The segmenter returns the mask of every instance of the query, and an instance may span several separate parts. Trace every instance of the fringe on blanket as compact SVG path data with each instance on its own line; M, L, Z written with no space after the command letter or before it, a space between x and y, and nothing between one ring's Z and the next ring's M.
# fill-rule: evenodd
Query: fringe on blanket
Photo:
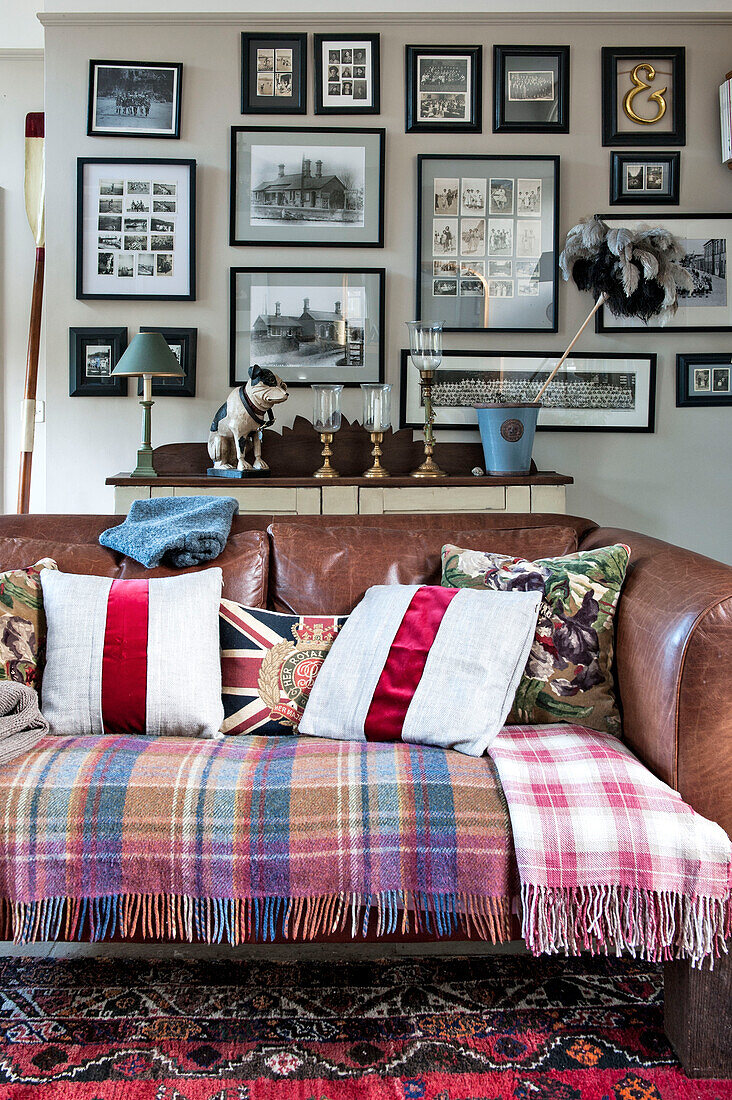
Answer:
M699 968L707 958L712 969L721 952L727 954L726 939L732 938L732 898L692 897L669 891L657 892L613 885L561 888L521 884L522 934L527 945L534 955L545 953L552 954L578 955L583 951L608 954L611 950L619 957L623 952L651 961L690 960L692 966Z
M55 897L22 904L0 898L0 933L20 945L39 941L100 941L140 937L144 939L236 944L254 941L273 942L277 936L292 940L310 940L319 935L339 934L349 927L351 939L367 936L370 922L376 922L376 936L423 932L446 937L461 930L467 935L497 943L510 939L510 900L458 893L436 894L412 891L386 891L371 895L352 893L293 898L271 896L251 899L204 899L172 894L137 894L78 899Z

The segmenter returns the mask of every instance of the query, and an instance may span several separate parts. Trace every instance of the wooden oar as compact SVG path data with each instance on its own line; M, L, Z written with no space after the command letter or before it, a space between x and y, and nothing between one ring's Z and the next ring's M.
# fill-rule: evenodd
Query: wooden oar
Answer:
M25 201L27 217L36 245L36 252L29 329L24 398L22 408L22 424L17 513L22 514L29 512L31 474L34 442L35 414L45 260L45 229L44 114L37 112L26 114L25 137Z

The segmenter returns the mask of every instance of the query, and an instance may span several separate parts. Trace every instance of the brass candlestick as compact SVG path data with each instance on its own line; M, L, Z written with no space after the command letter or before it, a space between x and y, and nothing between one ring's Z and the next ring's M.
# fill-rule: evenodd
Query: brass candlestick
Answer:
M445 472L437 465L433 458L433 453L435 444L432 424L435 418L432 402L432 387L435 372L431 370L420 370L420 384L425 414L425 424L423 432L425 461L409 475L416 478L433 478L446 476Z
M415 367L419 370L421 395L424 408L424 427L423 431L425 460L410 476L422 479L442 477L446 476L434 460L433 455L435 444L433 429L433 423L435 418L432 403L432 387L435 377L435 372L442 360L442 335L443 323L438 321L411 321L406 323L409 331L410 343L410 356Z
M381 444L383 441L383 432L378 432L372 431L370 434L372 445L372 449L371 453L374 460L372 466L365 471L362 476L365 478L384 478L391 477L389 473L381 464L380 460L382 453Z
M320 436L322 447L321 455L323 458L323 463L321 467L313 473L313 477L322 479L333 478L337 478L340 476L339 472L332 467L330 460L332 453L333 432L321 432Z

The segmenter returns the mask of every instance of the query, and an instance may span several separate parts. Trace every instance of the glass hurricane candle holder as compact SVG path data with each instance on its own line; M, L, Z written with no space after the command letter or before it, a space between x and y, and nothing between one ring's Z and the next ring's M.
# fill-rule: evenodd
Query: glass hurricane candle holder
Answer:
M373 465L362 474L366 478L382 478L390 476L388 471L382 467L380 460L382 453L381 444L383 440L383 433L390 428L390 404L391 384L361 384L363 399L363 416L362 421L364 429L369 432L371 437Z
M433 459L435 443L433 430L434 414L432 403L432 387L436 370L440 365L442 357L442 338L443 322L406 321L409 332L410 350L411 361L420 372L420 386L425 419L425 424L423 432L425 460L410 476L417 478L432 478L446 476Z
M321 437L323 465L312 474L316 478L335 478L340 476L337 470L332 467L331 462L333 434L340 429L341 422L340 396L344 385L315 384L312 387L314 398L313 426Z

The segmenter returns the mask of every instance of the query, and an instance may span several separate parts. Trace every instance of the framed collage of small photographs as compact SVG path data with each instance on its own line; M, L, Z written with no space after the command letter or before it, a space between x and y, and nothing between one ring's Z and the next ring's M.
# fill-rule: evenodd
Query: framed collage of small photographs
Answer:
M242 98L241 113L275 113L304 114L307 109L307 34L269 34L241 32L241 55L242 73L241 82Z
M732 405L732 355L728 353L701 353L689 354L683 353L676 356L677 376L676 406L685 408L698 407L719 407Z
M406 45L405 50L406 132L450 133L455 132L481 133L482 127L482 47L429 47Z
M680 151L672 151L638 152L611 151L610 190L610 204L615 205L679 205Z
M346 34L342 35L314 34L315 81L315 114L380 114L380 34Z

